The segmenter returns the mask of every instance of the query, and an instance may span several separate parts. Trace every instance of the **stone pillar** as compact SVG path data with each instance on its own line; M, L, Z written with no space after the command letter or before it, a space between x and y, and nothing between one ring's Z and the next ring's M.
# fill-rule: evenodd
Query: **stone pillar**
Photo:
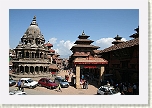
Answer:
M17 58L22 58L20 57L19 56L19 52L17 52L16 55Z
M22 65L23 71L22 70L23 74L24 76L25 68L24 70L24 65Z
M28 66L29 72L30 73L31 73L30 70L30 66Z
M52 55L50 59L51 59L51 65L52 63L52 59L53 61Z
M81 88L80 81L80 65L77 65L76 68L76 88L79 89Z
M30 69L30 68L29 66L29 71L26 73L31 74ZM26 67L26 66L25 65L25 67Z
M33 53L29 52L29 58L32 58L32 54Z
M35 76L35 66L33 66L33 73ZM31 71L32 71L32 70L31 69Z
M49 73L49 66L47 66L47 73Z
M105 69L103 65L100 67L100 74L98 75L100 75L98 83L99 86L101 82L101 78L103 82L104 79L103 74Z
M24 58L28 58L26 56L26 52L24 52Z
M41 58L41 52L39 52L39 58Z

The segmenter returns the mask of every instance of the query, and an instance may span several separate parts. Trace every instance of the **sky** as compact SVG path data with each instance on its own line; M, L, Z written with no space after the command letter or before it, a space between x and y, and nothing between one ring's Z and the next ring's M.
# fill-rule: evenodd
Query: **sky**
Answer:
M91 37L87 38L94 41L92 44L100 47L99 50L101 50L108 47L112 45L113 38L117 35L121 36L123 41L132 40L129 36L136 32L133 30L139 26L139 10L137 9L9 9L9 46L11 49L16 47L19 43L20 40L21 42L21 38L27 29L30 25L34 16L36 16L36 20L40 29L42 34L44 35L45 41L46 42L50 41L49 42L53 45L52 49L53 49L63 58L68 58L72 53L70 49L74 46L74 41L78 40L78 36L82 34L82 33L84 29L85 34Z

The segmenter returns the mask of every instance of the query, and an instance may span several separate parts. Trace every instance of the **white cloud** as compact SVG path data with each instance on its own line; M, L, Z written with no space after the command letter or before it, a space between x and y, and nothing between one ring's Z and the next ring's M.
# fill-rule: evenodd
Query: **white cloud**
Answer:
M68 58L72 53L73 52L69 49L73 48L71 47L75 45L74 42L73 40L73 42L69 40L62 40L58 42L56 40L58 39L54 38L49 39L53 41L50 41L50 43L56 42L55 43L54 45L53 43L53 49L56 50L54 51L60 55L60 57L64 58L62 57L64 57ZM93 43L92 44L100 47L100 50L110 47L112 45L112 41L116 40L112 38L102 38L98 40L97 40ZM124 38L122 38L122 41L128 41Z
M49 42L52 44L55 44L57 40L57 38L52 38L50 40L49 38Z
M57 44L57 48L54 49L56 52L57 53L62 57L66 57L64 56L69 57L72 53L70 49L72 48L73 45L74 47L74 42L72 42L68 40L66 41L62 40Z
M114 44L111 43L116 39L110 38L102 38L100 39L96 41L95 40L95 45L99 46L100 47L100 51L101 50L109 47ZM128 41L124 38L120 39L123 41Z

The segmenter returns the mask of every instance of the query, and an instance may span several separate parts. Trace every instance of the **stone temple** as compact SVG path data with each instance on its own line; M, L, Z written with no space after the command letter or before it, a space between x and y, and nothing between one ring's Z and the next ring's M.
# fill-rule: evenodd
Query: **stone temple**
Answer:
M57 69L57 66L54 65L52 61L53 61L53 55L55 55L55 51L51 51L53 50L50 48L54 46L48 42L46 44L45 41L44 37L41 32L36 21L36 17L35 15L30 25L27 29L23 36L22 35L21 40L17 46L14 50L15 50L16 56L14 60L12 61L13 65L14 70L15 68L16 73L21 74L34 74L32 75L46 73L50 72L50 67L54 67L54 69Z

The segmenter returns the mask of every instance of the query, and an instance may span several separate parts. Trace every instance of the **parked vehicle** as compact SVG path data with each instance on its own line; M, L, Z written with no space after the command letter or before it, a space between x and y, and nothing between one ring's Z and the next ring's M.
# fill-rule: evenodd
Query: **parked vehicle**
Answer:
M100 95L121 95L121 93L117 91L111 86L103 85L105 86L101 86L97 91L97 94Z
M22 87L27 87L31 89L36 87L38 84L38 82L36 81L34 81L30 78L22 78L20 79L22 83L23 80L24 82L24 86Z
M9 86L13 86L16 85L16 81L12 79L14 78L10 77L9 78Z
M51 89L57 88L58 86L59 85L55 83L51 80L47 78L42 78L38 81L38 85L41 86Z
M54 80L54 81L56 84L60 84L63 89L63 87L68 88L69 86L69 85L68 81L64 78L60 76L57 76Z
M18 91L11 91L10 90L9 95L27 95L27 93L26 92Z

